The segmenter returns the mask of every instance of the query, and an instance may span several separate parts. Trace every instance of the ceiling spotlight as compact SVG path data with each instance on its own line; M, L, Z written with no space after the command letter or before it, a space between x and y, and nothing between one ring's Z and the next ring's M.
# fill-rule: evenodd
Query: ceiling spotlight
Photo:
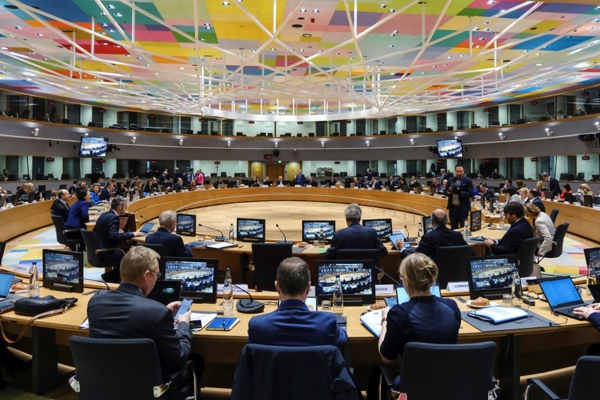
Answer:
M31 135L34 136L36 136L37 138L39 131L38 127L37 129L36 127L35 129L31 131Z
M183 144L183 139L179 139L179 141L178 141L180 146L184 145Z
M325 146L325 142L323 141L321 141L321 147L324 148Z
M132 144L135 144L136 143L136 139L138 139L134 136L133 138L132 136L130 140Z
M547 136L551 136L553 135L553 131L548 128L545 128L545 131Z
M415 144L415 141L412 137L410 140L410 144L413 145Z
M499 132L498 135L500 139L500 140L504 140L505 139L505 135L501 132Z
M227 146L228 148L231 147L231 141L227 141Z

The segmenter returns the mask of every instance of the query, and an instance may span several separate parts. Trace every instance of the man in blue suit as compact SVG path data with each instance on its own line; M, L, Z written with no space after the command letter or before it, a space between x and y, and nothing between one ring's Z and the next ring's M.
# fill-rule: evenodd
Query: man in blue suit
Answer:
M447 207L449 211L449 215L452 229L462 228L471 208L471 201L474 196L474 188L472 180L464 175L464 167L461 165L456 165L455 170L455 176L448 180L448 185L446 194L448 198Z
M113 270L102 275L103 279L108 282L119 282L119 274L120 263L125 251L118 249L121 243L135 236L144 236L140 231L124 233L120 228L120 221L119 217L127 211L127 200L120 196L115 196L111 202L111 210L101 214L96 223L94 229L98 242L99 248L106 249L115 249L99 253L101 261L113 266Z
M536 189L531 189L529 192L529 198L531 203L537 206L540 210L541 211L545 213L545 204L544 206L542 199L538 196L540 196L539 191Z
M151 234L146 237L146 243L151 244L158 244L163 246L168 257L193 257L190 245L184 244L180 236L172 234L176 227L177 223L177 216L175 212L168 210L162 213L159 217L159 224L160 226L156 232Z
M249 321L248 336L249 343L279 346L305 346L332 345L340 347L347 341L346 332L338 327L335 315L331 313L314 311L309 309L305 302L310 289L310 271L305 261L297 257L291 257L282 261L278 267L275 284L281 303L278 309L273 312L254 317Z
M345 216L348 227L335 232L330 246L326 253L326 259L336 259L337 249L379 249L381 258L387 256L388 252L387 248L383 246L377 235L375 229L369 227L365 227L360 224L362 216L362 209L356 204L350 204L345 211Z
M305 182L305 176L302 172L302 170L299 170L294 180L295 184L298 185L304 186Z
M499 240L488 239L483 242L487 247L491 249L492 254L497 255L515 254L517 253L522 242L526 239L532 238L534 236L532 227L528 221L524 218L524 210L523 205L517 202L508 202L504 208L504 213L511 226L504 236Z

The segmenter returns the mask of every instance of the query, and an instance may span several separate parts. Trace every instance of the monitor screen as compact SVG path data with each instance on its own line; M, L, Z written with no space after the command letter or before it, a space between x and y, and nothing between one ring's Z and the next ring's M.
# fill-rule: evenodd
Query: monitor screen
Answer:
M97 137L87 136L82 136L80 143L80 151L79 153L80 157L106 157L107 152L108 148L108 138Z
M587 266L590 272L590 276L594 272L593 276L596 276L597 281L600 274L600 247L595 248L588 248L584 249L584 252Z
M71 291L79 293L83 293L83 253L79 252L52 250L47 249L43 249L43 256L42 264L43 272L43 287L54 290Z
M492 298L499 298L503 295L511 292L513 277L513 271L515 270L517 262L516 255L505 255L501 256L468 257L469 263L469 284L470 298L475 299L479 297Z
M471 211L470 228L471 232L473 232L481 230L482 224L482 214L481 210L476 210L478 211Z
M381 240L387 241L389 237L393 233L392 224L392 219L368 219L363 221L363 226L374 228L376 230L378 238Z
M217 282L216 278L216 274L218 270L218 259L204 259L165 257L160 260L160 268L165 280L177 280L181 281L181 297L189 297L207 303L216 303Z
M422 233L426 234L432 231L433 229L431 222L431 216L423 216L422 219L422 224L424 232Z
M335 232L335 221L314 221L302 220L302 240L309 243L315 240L330 242L332 239Z
M438 140L437 143L438 150L438 154L440 158L463 158L463 152L462 143L461 139L450 139L448 140Z
M246 241L265 242L265 219L259 219L237 218L237 239L241 241Z
M340 275L344 300L344 305L358 304L371 304L375 302L375 282L376 272L371 260L322 260L317 262L317 271L318 275L317 279L316 292L319 304L324 300L331 299L335 282L336 275Z
M180 235L195 236L196 234L196 215L192 214L177 214L176 234Z

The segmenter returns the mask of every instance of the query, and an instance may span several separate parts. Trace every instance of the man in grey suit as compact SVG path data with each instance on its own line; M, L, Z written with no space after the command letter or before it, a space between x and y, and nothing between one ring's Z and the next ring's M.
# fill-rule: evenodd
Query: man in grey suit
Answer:
M89 334L90 338L119 339L148 338L154 341L160 362L163 378L166 381L184 367L190 356L193 334L189 325L191 310L179 316L177 328L174 330L174 318L182 302L173 302L165 306L157 301L146 298L160 277L158 258L158 254L149 248L138 246L132 248L123 258L121 274L122 282L117 289L94 295L89 302L87 312L89 320ZM193 395L193 382L191 372L182 379L177 381L167 392L169 398L178 399ZM198 355L192 355L198 375L196 379L200 380L204 365L204 359Z

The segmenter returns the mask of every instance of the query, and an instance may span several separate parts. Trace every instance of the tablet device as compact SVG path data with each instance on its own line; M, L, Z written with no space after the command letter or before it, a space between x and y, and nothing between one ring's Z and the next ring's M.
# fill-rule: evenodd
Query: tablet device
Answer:
M405 236L401 233L393 235L392 234L389 238L394 248L394 249L399 250L399 249L396 245L396 240L400 239L404 241L405 245L404 247L405 249L409 249L411 247L409 242L407 242Z

